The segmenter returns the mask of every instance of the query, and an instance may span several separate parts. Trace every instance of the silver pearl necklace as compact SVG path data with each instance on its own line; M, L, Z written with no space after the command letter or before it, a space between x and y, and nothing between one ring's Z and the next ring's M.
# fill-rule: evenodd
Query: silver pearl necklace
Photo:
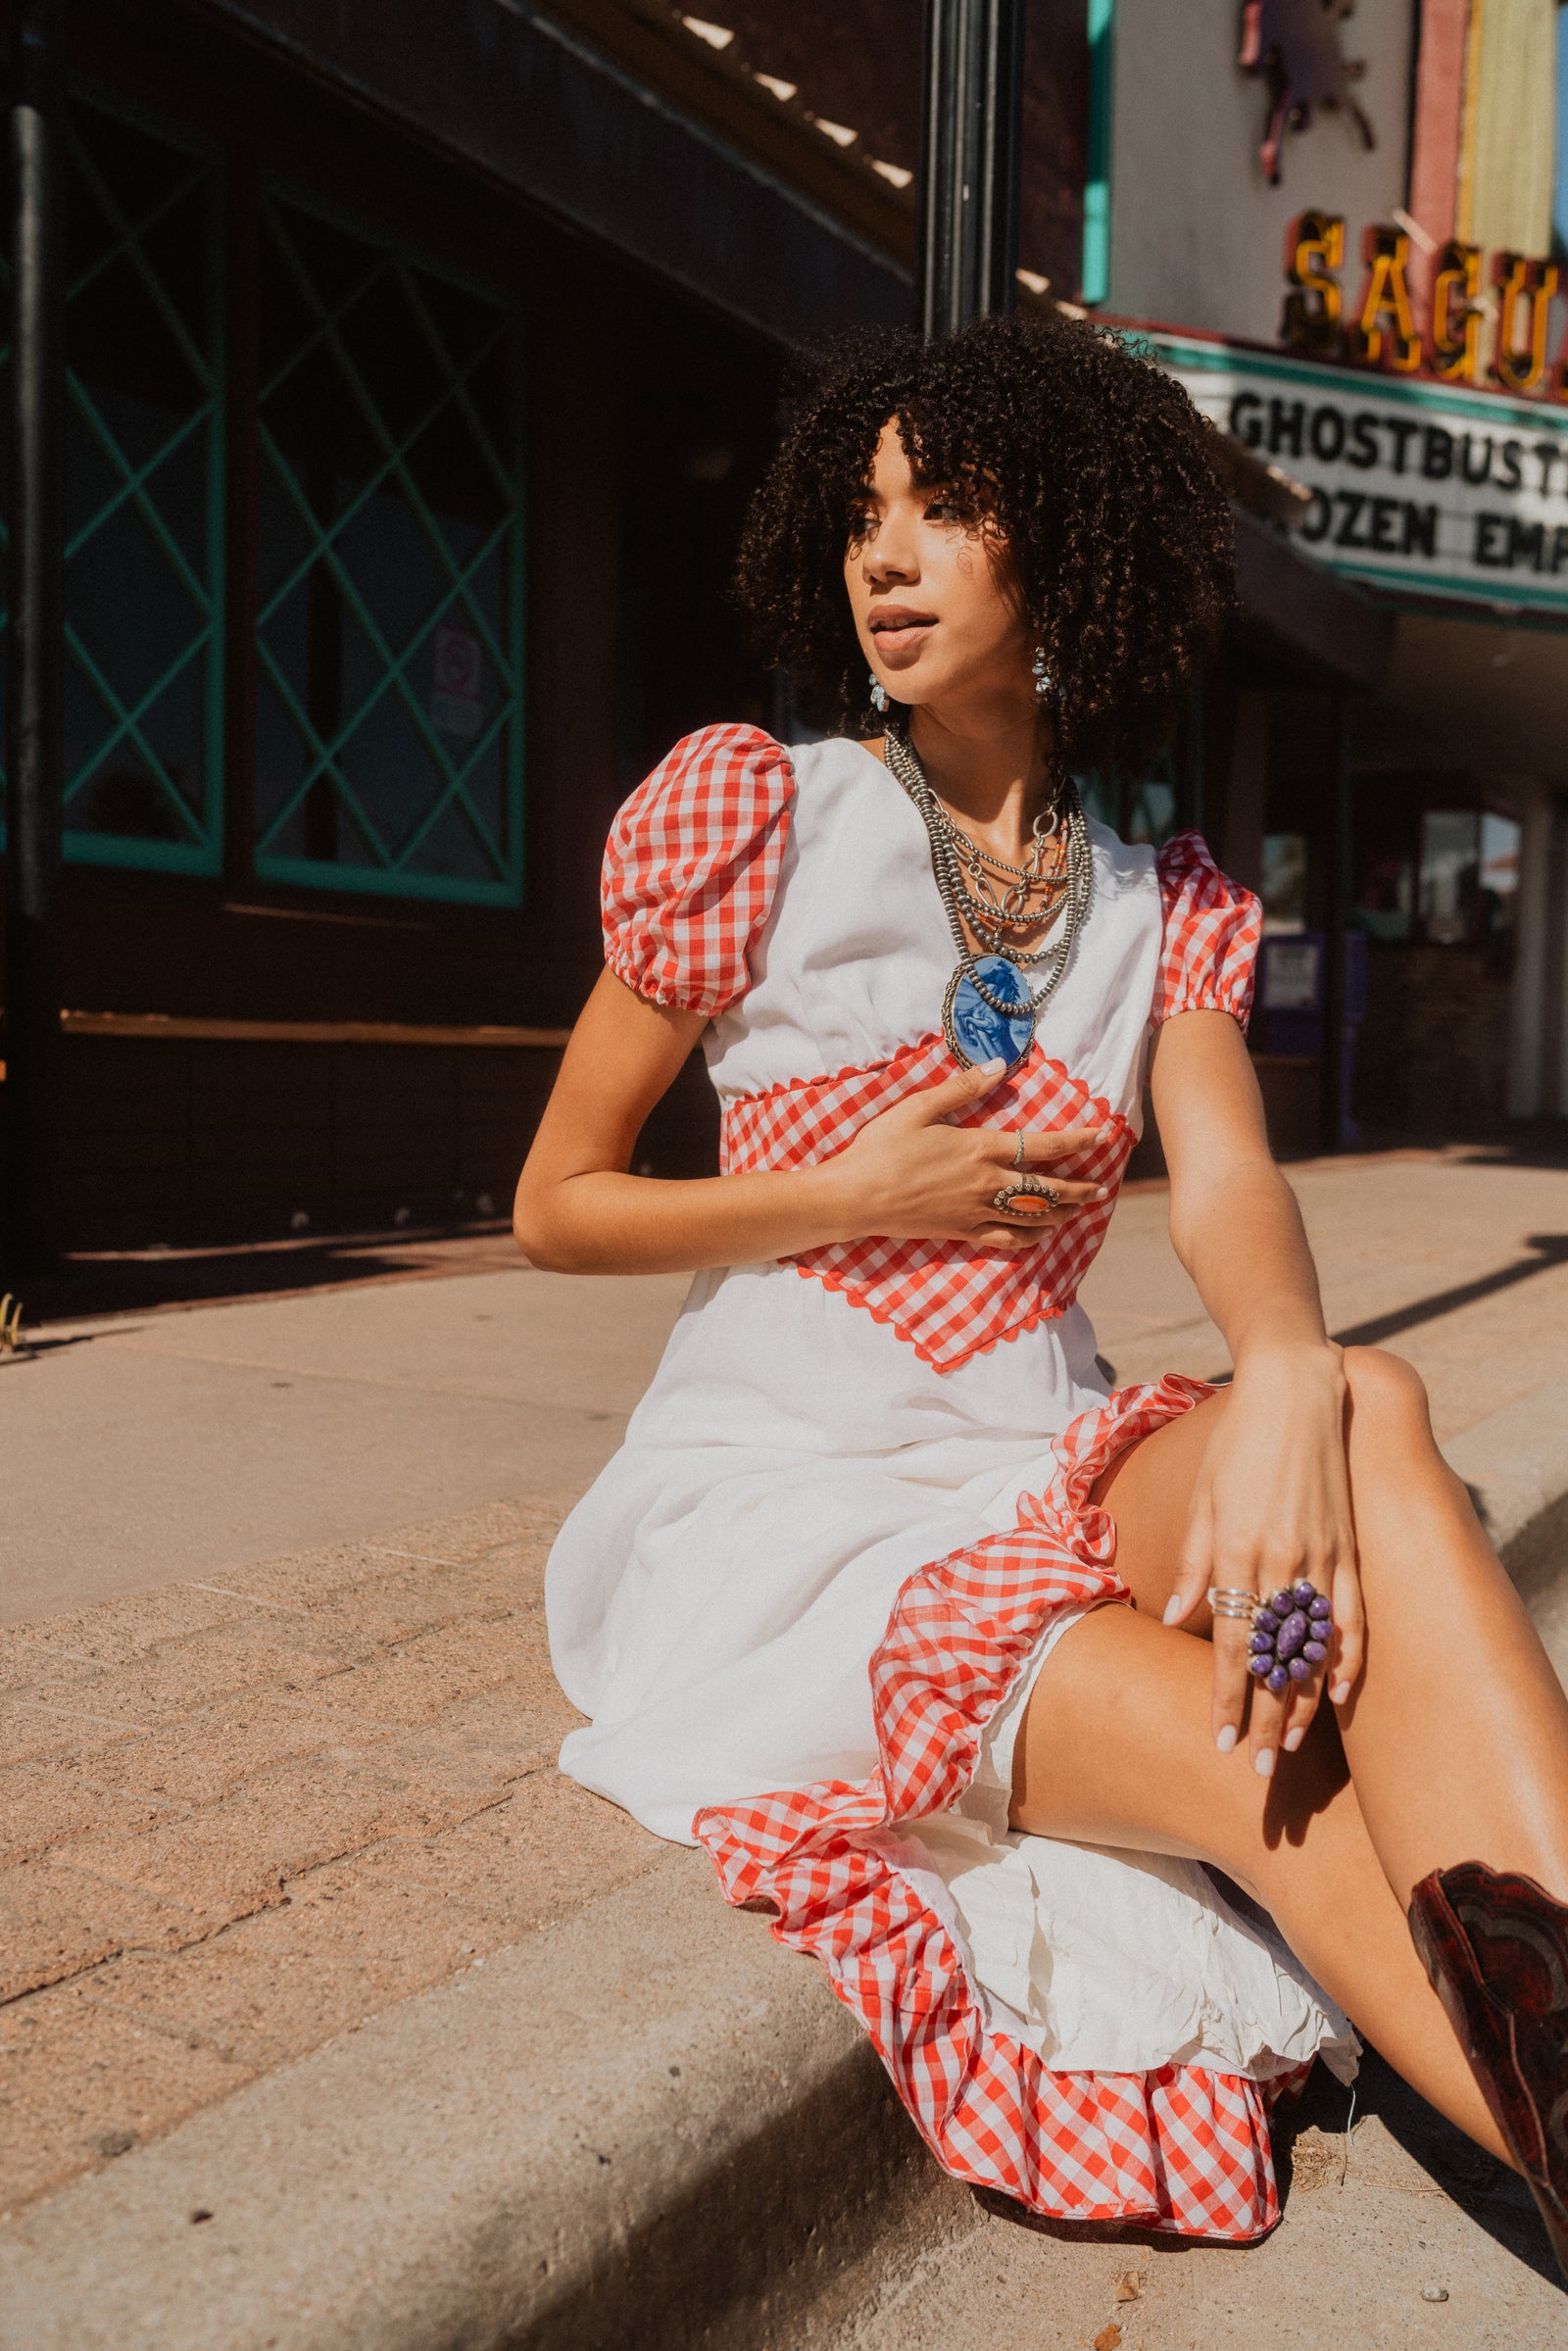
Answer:
M1029 952L1007 944L1004 932L1017 917L1010 909L1017 888L1001 906L978 897L965 881L959 841L974 849L938 799L908 739L906 721L894 721L885 732L887 763L922 817L929 838L933 872L958 957L944 1003L943 1030L955 1056L967 1066L1000 1055L1012 1066L1028 1052L1041 1011L1064 976L1093 902L1093 859L1082 807L1071 779L1064 780L1043 836L1036 818L1031 866L1054 832L1064 838L1065 888L1055 907L1042 914L1048 937ZM1020 888L1040 878L1038 869L1008 867L997 860L1000 869L1015 876ZM968 943L964 919L988 952L978 954ZM1039 986L1032 985L1024 970L1045 966Z

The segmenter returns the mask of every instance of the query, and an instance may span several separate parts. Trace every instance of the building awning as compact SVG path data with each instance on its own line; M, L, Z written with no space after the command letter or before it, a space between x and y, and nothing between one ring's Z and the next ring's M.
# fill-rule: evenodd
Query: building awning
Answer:
M600 241L772 340L796 345L859 323L905 323L910 309L910 276L868 237L606 55L574 28L518 0L379 0L373 9L323 8L318 0L203 0L210 13L296 66L577 230Z
M1298 549L1276 528L1241 509L1235 513L1238 600L1241 608L1231 637L1238 651L1266 673L1265 682L1368 692L1378 689L1388 676L1395 644L1395 612Z

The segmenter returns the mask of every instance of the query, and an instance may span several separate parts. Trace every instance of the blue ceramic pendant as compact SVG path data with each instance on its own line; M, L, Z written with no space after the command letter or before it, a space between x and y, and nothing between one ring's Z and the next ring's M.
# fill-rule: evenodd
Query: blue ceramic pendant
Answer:
M1001 1013L982 998L962 965L955 972L944 1012L944 1029L951 1049L958 1059L971 1067L999 1057L1013 1067L1028 1052L1034 1036L1035 1009L1027 982L1013 964L1000 956L977 957L973 967L993 995L1018 1006L1017 1012Z

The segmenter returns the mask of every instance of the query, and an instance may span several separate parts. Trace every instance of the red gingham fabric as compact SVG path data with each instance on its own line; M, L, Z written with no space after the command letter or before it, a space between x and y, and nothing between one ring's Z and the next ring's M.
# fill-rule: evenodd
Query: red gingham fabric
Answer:
M1120 1392L1054 1440L1059 1467L1047 1493L1020 1502L1017 1527L924 1567L904 1586L870 1668L881 1762L865 1783L828 1782L699 1811L692 1828L716 1864L727 1900L773 1907L776 1938L823 1962L837 1994L865 2027L921 2133L947 2171L1061 2220L1129 2222L1176 2233L1248 2241L1279 2219L1266 2112L1272 2096L1304 2081L1305 2067L1265 2088L1243 2077L1173 2064L1134 2076L1054 2072L1012 2037L988 2031L958 1945L878 1847L877 1834L953 1807L973 1780L985 1729L1059 1607L1129 1596L1113 1570L1114 1531L1107 1514L1089 1503L1090 1489L1118 1451L1211 1393L1200 1383L1176 1376Z
M1134 1139L1130 1125L1035 1045L1019 1067L956 1123L976 1127L1044 1130L1082 1126L1102 1129L1100 1141L1058 1168L1069 1179L1107 1184L1109 1193L1017 1255L987 1252L960 1242L864 1239L805 1251L788 1260L892 1327L932 1367L946 1372L982 1349L1067 1310L1102 1239ZM792 1168L815 1163L842 1151L867 1120L912 1092L935 1085L956 1068L941 1034L905 1048L887 1062L738 1099L727 1105L721 1130L724 1172ZM1008 1172L998 1166L999 1189Z
M770 909L786 842L795 776L787 753L772 739L754 727L716 724L682 739L623 805L611 831L603 868L602 908L607 963L629 988L661 1004L715 1016L739 1000L749 986L747 955Z
M1201 835L1190 830L1171 837L1155 854L1163 915L1163 945L1152 1019L1155 1025L1185 1010L1216 1009L1233 1014L1245 1032L1250 1010L1262 917L1260 901L1220 872Z

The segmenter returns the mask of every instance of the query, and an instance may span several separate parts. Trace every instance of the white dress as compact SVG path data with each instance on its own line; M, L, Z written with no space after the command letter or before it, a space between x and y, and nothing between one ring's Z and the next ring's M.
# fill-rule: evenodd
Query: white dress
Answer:
M1109 1396L1075 1289L1108 1223L1110 1200L1015 1258L946 1244L866 1242L699 1275L624 1445L566 1522L550 1559L547 1595L553 1656L564 1692L591 1721L564 1740L562 1768L663 1837L709 1846L730 1899L770 1906L779 1937L817 1956L871 2034L916 2122L948 2169L1063 2219L1130 2220L1190 2234L1251 2238L1277 2219L1266 2106L1321 2053L1346 2080L1354 2069L1354 2035L1259 1913L1242 1911L1199 1864L1037 1838L1008 1830L1012 1738L1044 1657L1087 1608L1128 1596L1114 1575L1114 1531L1088 1492L1115 1451L1206 1393L1180 1378ZM730 1169L802 1165L839 1150L874 1110L952 1072L939 1014L955 956L918 812L875 755L845 739L788 752L752 728L710 728L681 744L620 812L606 860L606 936L610 966L648 997L710 1013L706 1045ZM975 1125L1096 1126L1102 1139L1073 1169L1116 1186L1135 1138L1152 1023L1195 1007L1247 1011L1258 928L1256 902L1224 880L1194 834L1155 855L1092 824L1093 911L1025 1062L969 1114Z

